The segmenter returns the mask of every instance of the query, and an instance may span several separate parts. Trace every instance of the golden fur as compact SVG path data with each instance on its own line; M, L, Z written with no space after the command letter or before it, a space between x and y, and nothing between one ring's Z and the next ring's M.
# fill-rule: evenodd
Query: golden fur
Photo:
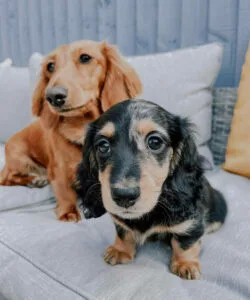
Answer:
M179 276L184 279L200 279L201 277L201 270L199 260L199 256L201 245L201 241L199 240L187 249L182 249L179 244L177 240L173 237L171 242L173 250L173 255L171 259L171 271L175 274Z
M121 264L125 264L131 261L134 257L136 253L136 243L134 239L133 234L132 232L127 232L124 238L125 239L120 239L118 235L116 235L116 237L115 242L113 246L109 246L105 251L104 258L105 262L106 262L112 265Z
M119 54L115 47L104 42L100 43L91 41L81 41L61 46L56 49L43 60L40 78L33 95L32 110L33 114L40 118L10 138L6 145L6 163L0 174L0 185L44 186L48 180L51 184L57 201L57 216L59 220L68 221L77 221L81 218L76 206L77 195L72 188L74 180L76 167L81 159L81 150L87 124L97 118L111 106L128 98L133 98L140 93L142 88L141 83L135 71ZM63 86L67 91L66 107L62 110L52 106L45 99L46 90L58 85ZM84 53L93 58L88 64L80 64L79 57ZM53 73L48 72L47 67L49 63L54 63L55 67Z

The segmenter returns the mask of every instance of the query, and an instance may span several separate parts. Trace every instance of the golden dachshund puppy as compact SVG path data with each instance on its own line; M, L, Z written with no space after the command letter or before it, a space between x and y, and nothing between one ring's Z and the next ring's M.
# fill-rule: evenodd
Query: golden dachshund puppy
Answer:
M6 154L6 163L0 174L0 185L20 185L34 187L42 187L50 181L57 201L57 216L60 221L77 221L81 218L76 205L77 196L72 187L74 180L76 167L80 161L83 142L87 124L97 118L114 104L141 93L142 87L140 80L134 69L122 58L115 47L104 42L84 41L80 41L67 45L62 45L44 58L39 81L33 95L32 110L33 114L40 118L16 134L7 141L5 150Z
M86 218L97 217L108 211L114 221L116 229L116 236L114 244L106 249L103 260L112 265L129 263L135 256L137 245L142 245L150 238L158 239L171 242L173 252L171 262L171 272L185 279L199 279L201 275L199 256L202 235L206 232L211 232L219 228L225 221L227 210L225 199L220 192L212 188L203 173L203 158L199 155L194 141L190 124L188 120L170 113L154 103L143 101L127 100L112 107L89 126L83 149L83 159L78 169L78 177L77 191L82 200L83 210Z

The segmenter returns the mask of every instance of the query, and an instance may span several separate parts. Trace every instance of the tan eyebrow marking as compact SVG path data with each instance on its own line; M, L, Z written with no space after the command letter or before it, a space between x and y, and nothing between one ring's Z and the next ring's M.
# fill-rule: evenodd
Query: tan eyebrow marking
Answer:
M50 54L52 55L46 57L42 60L41 67L42 65L42 70L46 70L47 65L50 63L56 63L56 54Z
M42 62L43 64L47 64L48 63L56 60L56 54L50 54L50 55L44 58Z
M151 132L153 131L157 131L162 133L166 135L166 131L160 126L151 120L149 120L145 119L138 122L136 128L139 134L145 136Z
M100 134L104 136L109 138L113 136L115 132L115 127L113 123L112 122L108 122L99 132L99 134Z

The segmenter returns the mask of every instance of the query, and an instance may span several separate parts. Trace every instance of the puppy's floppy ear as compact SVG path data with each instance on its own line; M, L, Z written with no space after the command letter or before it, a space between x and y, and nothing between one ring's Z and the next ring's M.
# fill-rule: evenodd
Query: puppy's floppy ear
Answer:
M35 116L40 116L43 108L44 98L44 94L47 84L47 83L44 76L41 71L40 77L35 89L33 93L32 102L32 114Z
M170 172L164 183L162 188L168 200L171 204L171 208L175 213L179 210L187 209L192 209L196 205L197 199L199 199L200 192L203 187L203 171L201 163L201 159L196 147L193 135L193 125L186 119L174 116L172 120L173 122L168 123L168 130L171 140L173 151L173 155L170 164Z
M142 84L136 72L129 64L120 54L115 46L107 44L108 43L104 41L102 45L103 47L103 52L107 60L107 68L106 75L101 97L101 104L103 112L104 112L112 106L117 103L126 100L130 98L134 98L142 92Z
M47 101L45 101L43 105L43 107L40 116L41 120L46 129L55 128L58 124L58 123L62 117L59 117L61 116L55 113L52 113L52 112L49 107L49 105Z
M60 119L60 116L55 113L54 113L50 110L49 105L47 101L45 101L45 91L48 83L43 73L43 70L41 70L40 78L33 93L32 106L32 113L33 115L41 118L43 124L46 128L50 128L55 127Z
M186 118L182 118L175 115L172 121L173 123L169 125L170 136L171 138L173 150L173 155L171 163L172 173L176 167L182 168L182 171L192 172L194 170L200 169L201 163L201 158L198 153L194 138L194 125Z
M83 148L83 158L81 162L78 167L76 176L77 180L74 187L79 197L81 198L83 211L85 218L95 218L99 217L105 213L106 211L103 205L101 193L101 185L98 178L98 166L95 155L93 147L93 141L95 132L94 128L89 127L85 140Z

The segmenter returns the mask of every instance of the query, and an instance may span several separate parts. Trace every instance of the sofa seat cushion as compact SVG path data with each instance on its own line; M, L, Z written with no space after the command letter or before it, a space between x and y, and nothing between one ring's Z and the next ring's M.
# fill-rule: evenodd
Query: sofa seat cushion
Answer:
M35 207L0 213L0 292L8 299L47 299L144 299L247 299L250 294L250 280L249 276L250 264L249 252L250 248L249 218L250 204L250 183L248 179L219 170L208 173L208 178L214 186L219 187L226 197L229 207L229 214L225 226L218 232L204 237L201 259L203 278L199 281L184 281L170 273L168 266L170 259L171 250L160 243L150 243L139 249L135 261L127 265L119 265L112 267L104 262L102 258L104 249L113 242L115 231L109 216L105 215L98 219L85 220L77 224L58 222L53 211L54 203L39 204Z

